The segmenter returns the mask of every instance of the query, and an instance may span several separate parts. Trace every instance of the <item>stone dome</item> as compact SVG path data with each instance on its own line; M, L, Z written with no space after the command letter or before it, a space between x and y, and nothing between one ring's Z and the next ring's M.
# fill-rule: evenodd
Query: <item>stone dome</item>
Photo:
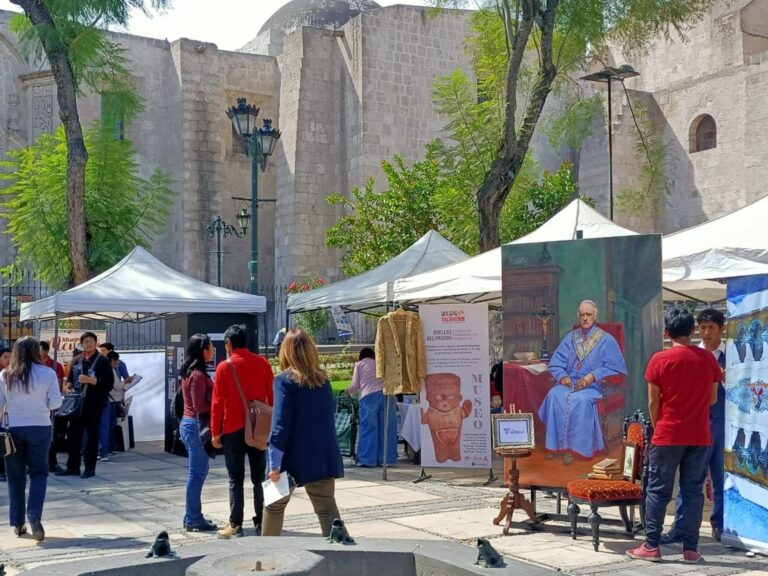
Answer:
M378 3L372 0L291 0L271 16L259 31L259 35L269 31L281 35L286 34L301 26L321 28L339 28L361 12L381 7Z

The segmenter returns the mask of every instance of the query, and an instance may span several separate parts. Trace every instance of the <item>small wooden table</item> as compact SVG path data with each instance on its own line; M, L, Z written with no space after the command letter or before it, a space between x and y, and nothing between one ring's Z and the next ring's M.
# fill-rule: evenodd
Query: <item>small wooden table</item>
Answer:
M518 509L526 512L533 525L537 525L538 521L535 512L534 505L526 499L524 495L519 492L519 471L517 468L517 458L523 458L530 457L533 452L529 449L498 449L497 453L502 456L505 460L509 460L508 481L509 492L504 497L501 502L499 515L493 521L493 525L499 525L502 519L506 517L503 532L504 535L508 535L514 512Z

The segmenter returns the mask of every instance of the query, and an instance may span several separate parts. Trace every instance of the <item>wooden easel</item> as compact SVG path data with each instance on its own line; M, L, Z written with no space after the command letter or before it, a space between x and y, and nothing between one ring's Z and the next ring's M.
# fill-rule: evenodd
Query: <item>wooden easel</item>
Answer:
M502 519L506 517L502 534L508 535L515 510L521 510L525 512L534 526L540 521L536 517L534 505L519 491L519 477L520 473L517 467L517 459L532 456L532 448L497 448L496 452L509 462L508 481L508 492L501 501L499 514L493 521L493 525L499 525ZM514 404L510 408L510 413L517 413Z

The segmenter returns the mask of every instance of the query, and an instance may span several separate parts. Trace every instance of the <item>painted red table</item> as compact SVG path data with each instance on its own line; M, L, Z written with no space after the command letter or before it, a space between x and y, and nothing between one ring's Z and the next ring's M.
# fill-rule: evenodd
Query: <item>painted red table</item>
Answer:
M510 407L513 403L517 412L530 413L534 414L534 422L538 433L543 430L543 424L538 416L539 409L546 395L553 385L553 379L549 371L536 374L527 369L525 363L504 361L503 393L503 407L505 412L510 411Z

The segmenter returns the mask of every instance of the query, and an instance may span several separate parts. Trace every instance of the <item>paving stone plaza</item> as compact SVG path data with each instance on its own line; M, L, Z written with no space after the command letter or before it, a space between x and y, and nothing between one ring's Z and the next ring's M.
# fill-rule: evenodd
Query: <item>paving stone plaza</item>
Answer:
M636 576L663 574L708 575L741 574L751 576L768 573L768 559L760 557L748 558L745 553L719 544L708 537L708 525L702 527L701 551L707 562L697 565L683 564L680 546L664 547L664 563L652 564L626 558L623 553L635 542L616 531L602 530L600 551L594 553L586 522L581 523L579 539L572 540L564 523L549 522L541 532L514 528L508 537L502 536L501 527L491 524L505 490L498 480L486 487L487 471L457 470L428 470L432 479L416 484L412 481L419 476L419 467L402 458L396 467L388 469L388 481L383 481L381 469L346 468L346 477L337 484L337 503L353 537L364 543L369 538L411 540L448 540L472 546L478 537L488 538L506 556L534 566L548 568L568 574L618 574ZM163 452L161 443L139 443L134 449L98 466L95 478L84 480L77 477L50 477L44 516L46 539L39 544L29 537L15 538L7 525L0 536L0 561L10 576L35 568L46 568L45 574L68 574L66 562L146 552L158 531L168 530L173 548L179 551L217 542L223 547L231 543L217 540L215 534L185 533L182 527L187 459ZM228 488L222 456L213 461L203 492L203 512L220 525L228 516ZM286 511L285 536L319 536L317 519L303 490L299 488ZM537 512L555 512L555 500L537 495ZM8 517L8 495L3 485L0 491L0 517ZM246 547L254 529L247 525L239 548ZM609 509L600 509L604 517L619 517ZM501 474L501 460L495 462L495 475ZM246 513L251 500L246 497Z

